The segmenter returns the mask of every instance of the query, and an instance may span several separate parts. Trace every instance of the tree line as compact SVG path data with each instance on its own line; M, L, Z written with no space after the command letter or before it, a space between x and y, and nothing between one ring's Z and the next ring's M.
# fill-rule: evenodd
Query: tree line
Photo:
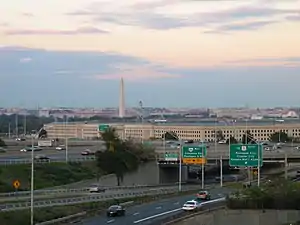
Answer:
M227 197L227 207L231 209L274 209L281 210L285 209L298 210L300 209L299 200L300 202L300 191L298 183L287 180L281 178L276 180L266 182L259 187L255 186L249 188L245 188L238 191Z
M289 142L293 140L293 138L289 137L288 134L282 131L278 132L275 132L269 136L269 141L274 142ZM218 142L222 140L226 140L226 144L230 144L229 143L233 144L240 143L235 137L231 136L227 139L225 139L225 138L222 131L221 130L217 130L216 133L216 141ZM256 144L257 142L257 140L255 139L253 134L248 130L243 134L242 138L241 143L246 144ZM172 140L174 140L178 141L179 139L177 134L176 133L172 131L169 131L162 135L162 137L163 139L171 141Z

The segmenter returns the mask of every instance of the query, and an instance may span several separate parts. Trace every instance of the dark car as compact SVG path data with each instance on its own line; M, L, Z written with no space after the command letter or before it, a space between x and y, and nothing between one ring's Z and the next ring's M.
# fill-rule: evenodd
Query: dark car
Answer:
M211 198L211 196L209 192L207 191L199 191L196 196L198 198L196 199L203 200L210 200Z
M107 211L107 216L110 217L121 216L125 216L125 208L119 205L113 205L109 207Z

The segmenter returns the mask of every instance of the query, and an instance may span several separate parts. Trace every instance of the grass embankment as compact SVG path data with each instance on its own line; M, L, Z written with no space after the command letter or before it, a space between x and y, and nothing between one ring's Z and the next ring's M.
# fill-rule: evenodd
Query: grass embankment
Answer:
M61 206L45 208L36 208L34 212L34 217L35 223L38 223L55 219L78 213L85 211L87 212L87 216L99 215L111 205L114 204L131 201L134 201L134 204L140 204L148 202L155 201L159 199L168 198L177 196L182 195L194 194L195 191L188 191L186 192L178 193L163 195L149 196L143 197L129 198L123 199L118 202L116 200L112 200L104 202L99 202L80 204L75 205ZM30 225L30 209L26 210L9 212L0 212L0 225Z
M88 163L68 163L70 164L63 163L39 164L35 164L35 172L34 176L35 180L35 189L40 189L50 187L63 185L79 181L96 177L96 168L93 164L93 162ZM0 192L5 192L16 191L12 185L15 180L19 180L21 184L19 190L28 190L30 186L31 176L31 164L20 164L16 165L0 166Z

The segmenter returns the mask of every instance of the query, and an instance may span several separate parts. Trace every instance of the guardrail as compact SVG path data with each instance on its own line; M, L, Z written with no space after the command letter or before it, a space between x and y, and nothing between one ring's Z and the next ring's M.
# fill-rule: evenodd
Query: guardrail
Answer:
M201 203L200 206L197 211L191 211L193 212L185 211L180 211L176 214L175 215L171 215L163 219L150 223L152 225L170 225L188 218L193 217L198 215L207 213L213 211L221 209L225 207L226 202L226 198L224 197L222 198L216 199L209 201Z
M61 206L79 204L83 203L96 202L105 201L114 199L118 199L148 196L155 195L169 194L174 193L178 191L178 187L173 187L175 188L166 189L146 190L133 193L125 193L105 195L92 195L80 197L64 198L60 199L40 200L34 202L34 207L39 208L46 207ZM27 201L19 203L14 203L0 204L0 209L2 212L7 211L13 211L26 209L30 207L31 205L30 201ZM185 191L192 190L196 190L195 186L193 189L188 189Z
M34 194L43 195L53 195L65 193L72 194L76 194L89 193L90 189L89 187L84 187L86 188L70 189L65 189L37 190L34 191ZM166 187L174 186L177 184L162 184L158 185L142 185L122 186L110 186L104 187L106 186L100 187L105 189L106 190L114 191L119 190L132 190L149 188ZM0 197L25 196L29 196L31 193L31 191L19 191L17 192L0 193Z
M0 158L0 165L5 165L22 164L31 164L31 159L19 159L1 160ZM68 161L71 162L79 162L90 161L94 161L96 158L93 156L86 156L88 157L73 158L69 158ZM40 160L35 160L34 163L46 163L61 162L65 162L65 158L60 158L62 159L58 159Z
M89 211L88 212L84 211L84 212L79 213L67 216L60 218L55 219L35 224L36 225L47 225L58 224L70 222L75 222L73 221L79 222L82 218L86 216ZM127 206L132 204L135 202L133 201L128 201L130 202L125 202L118 204L122 206Z

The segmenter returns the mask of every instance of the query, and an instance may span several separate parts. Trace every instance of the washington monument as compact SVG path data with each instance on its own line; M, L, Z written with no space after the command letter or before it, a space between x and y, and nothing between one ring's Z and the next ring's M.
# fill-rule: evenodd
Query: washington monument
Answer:
M120 90L119 97L119 117L122 118L125 116L125 103L124 88L124 83L123 78L121 78L120 83L120 88L119 92Z

